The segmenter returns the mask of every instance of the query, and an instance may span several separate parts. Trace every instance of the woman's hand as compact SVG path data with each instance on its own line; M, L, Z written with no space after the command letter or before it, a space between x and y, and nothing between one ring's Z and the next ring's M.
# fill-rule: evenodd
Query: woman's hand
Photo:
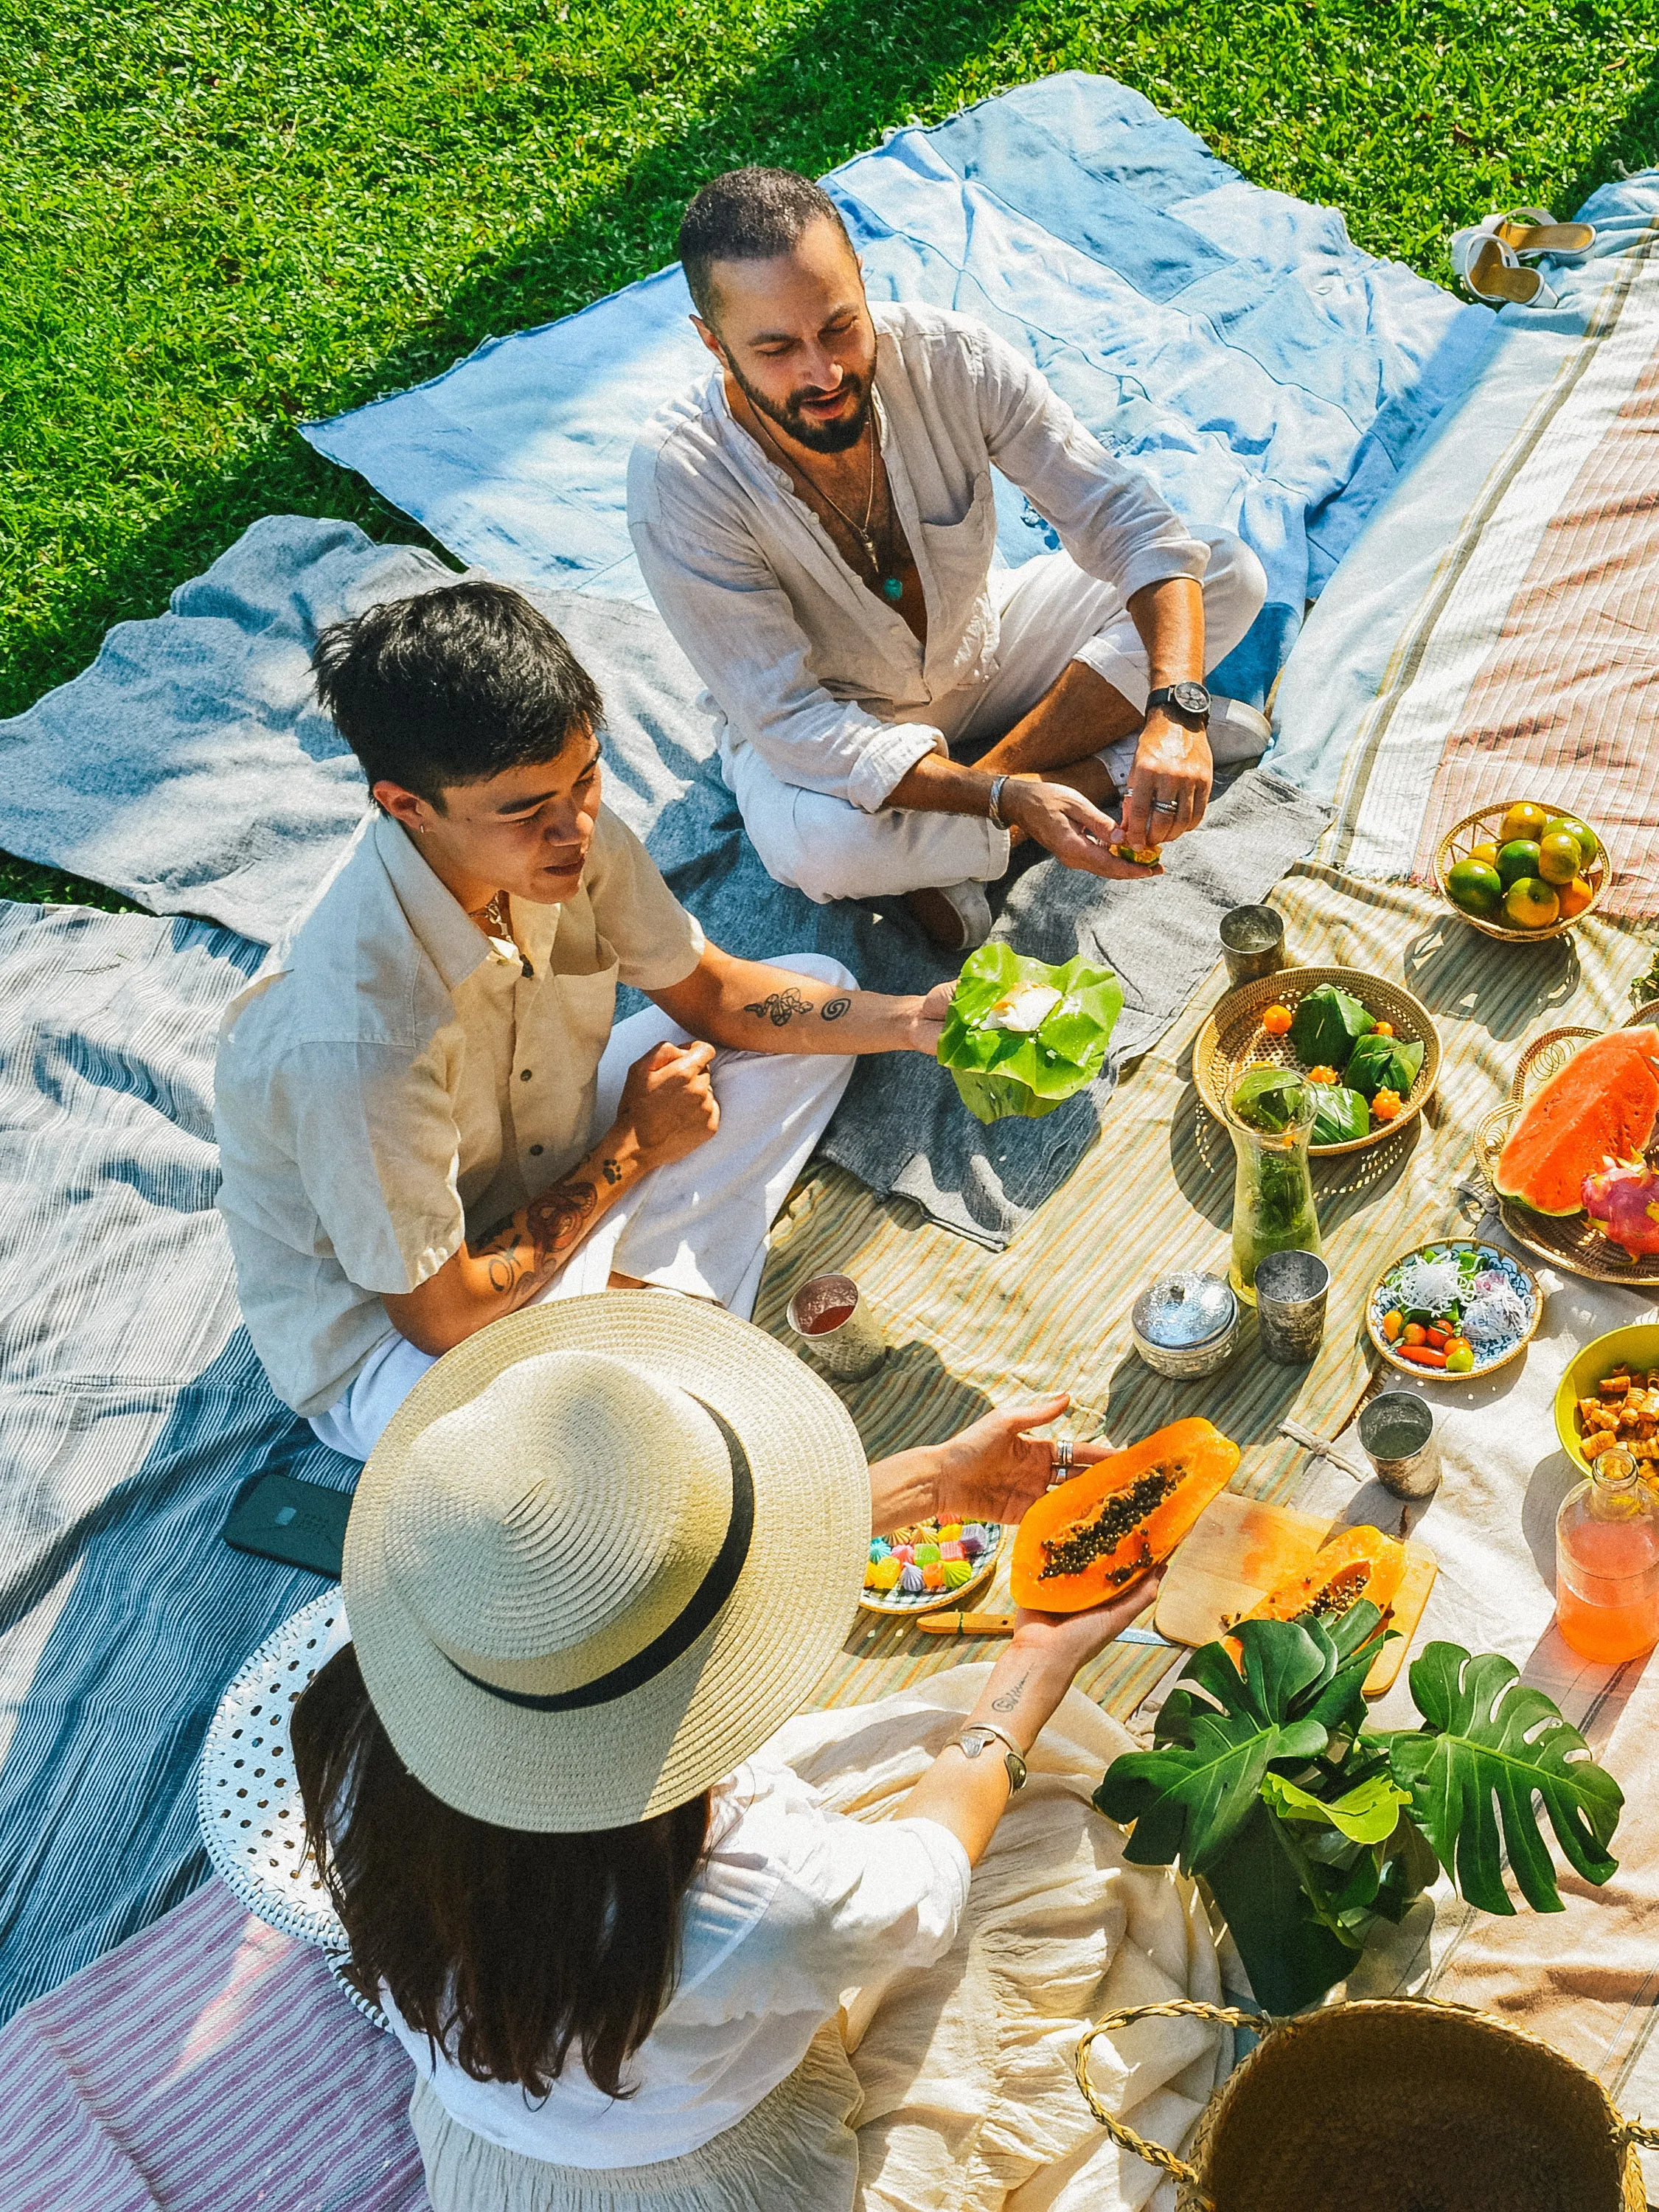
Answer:
M934 1448L937 1464L934 1514L940 1519L972 1519L1005 1523L1018 1522L1030 1505L1049 1487L1055 1472L1052 1442L1026 1433L1058 1419L1070 1406L1069 1394L1057 1394L993 1411L947 1442ZM1109 1455L1110 1445L1078 1442L1073 1444L1073 1467L1085 1468Z
M1017 1610L1010 1650L1028 1650L1045 1665L1064 1671L1067 1683L1085 1664L1095 1657L1154 1601L1162 1580L1162 1568L1144 1575L1101 1606L1068 1613L1043 1613L1024 1608Z

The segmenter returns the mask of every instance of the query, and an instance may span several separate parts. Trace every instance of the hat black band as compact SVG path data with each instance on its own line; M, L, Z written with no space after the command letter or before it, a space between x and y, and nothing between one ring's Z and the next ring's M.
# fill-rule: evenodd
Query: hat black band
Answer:
M647 1646L624 1663L598 1678L566 1692L542 1695L514 1692L474 1676L452 1659L448 1662L473 1686L515 1706L541 1712L571 1711L609 1702L642 1686L682 1656L712 1622L734 1589L750 1549L754 1524L754 1489L750 1463L736 1433L719 1413L699 1399L696 1401L712 1417L726 1442L731 1462L732 1499L731 1515L723 1542L703 1579L679 1614Z

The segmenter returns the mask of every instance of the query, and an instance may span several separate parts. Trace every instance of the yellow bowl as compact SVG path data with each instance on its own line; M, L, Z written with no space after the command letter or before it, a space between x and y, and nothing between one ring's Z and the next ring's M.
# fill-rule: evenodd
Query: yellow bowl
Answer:
M1561 1444L1576 1465L1587 1474L1589 1466L1582 1451L1576 1413L1577 1400L1594 1394L1598 1382L1620 1365L1648 1370L1659 1366L1659 1323L1628 1325L1600 1337L1581 1350L1565 1369L1557 1389L1554 1411L1557 1431Z

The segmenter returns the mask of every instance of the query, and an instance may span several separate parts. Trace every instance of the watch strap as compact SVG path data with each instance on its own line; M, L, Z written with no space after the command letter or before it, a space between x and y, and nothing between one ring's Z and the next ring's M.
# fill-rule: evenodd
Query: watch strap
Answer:
M1196 718L1201 726L1208 723L1211 708L1211 696L1206 685L1194 680L1185 679L1179 683L1160 686L1148 692L1147 713L1159 708L1166 708L1179 716ZM1204 701L1201 708L1186 703L1179 696L1183 690L1201 694Z

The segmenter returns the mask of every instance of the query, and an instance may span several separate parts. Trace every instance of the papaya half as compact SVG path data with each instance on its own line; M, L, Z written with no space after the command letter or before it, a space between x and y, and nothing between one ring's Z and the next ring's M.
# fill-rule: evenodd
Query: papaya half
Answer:
M1370 1601L1386 1617L1407 1570L1405 1546L1371 1526L1346 1526L1327 1539L1305 1571L1286 1578L1242 1618L1291 1621L1308 1613L1329 1620L1339 1617L1361 1599Z
M1036 1501L1021 1521L1013 1542L1010 1587L1015 1605L1056 1613L1081 1610L1104 1601L1169 1557L1214 1498L1227 1486L1240 1461L1239 1448L1202 1417L1180 1420L1079 1472Z

